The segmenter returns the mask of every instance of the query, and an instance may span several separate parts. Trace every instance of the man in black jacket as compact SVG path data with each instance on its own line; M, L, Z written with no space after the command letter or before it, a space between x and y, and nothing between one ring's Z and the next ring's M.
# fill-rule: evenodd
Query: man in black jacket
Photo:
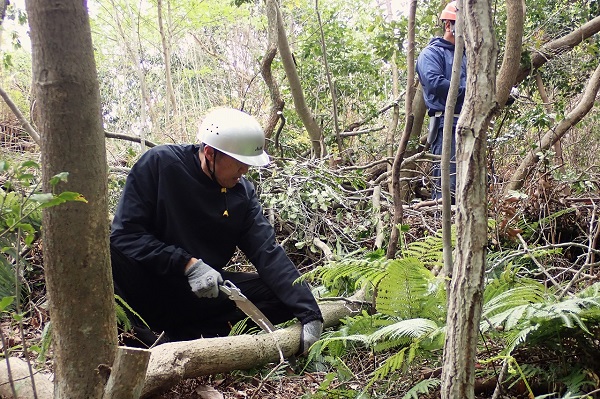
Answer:
M305 353L322 333L322 315L308 286L303 283L293 284L300 274L275 239L274 229L264 216L253 186L244 176L250 166L264 166L270 161L264 150L264 133L257 121L248 114L229 108L217 108L208 114L199 128L200 145L162 145L147 151L132 168L127 180L113 221L110 239L113 276L116 292L156 332L164 332L168 340L175 341L227 335L232 325L246 317L217 287L224 280L230 280L275 324L296 318L303 324L300 353ZM255 267L258 273L231 272L224 269L238 247ZM134 320L137 339L149 346L155 338L138 320Z

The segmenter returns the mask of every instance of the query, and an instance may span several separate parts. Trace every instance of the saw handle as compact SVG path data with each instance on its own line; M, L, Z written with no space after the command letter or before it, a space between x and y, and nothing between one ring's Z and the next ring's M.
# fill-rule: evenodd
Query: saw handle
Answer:
M232 282L228 280L225 280L219 287L220 291L226 294L229 298L233 300L238 299L248 299L242 293L240 289Z

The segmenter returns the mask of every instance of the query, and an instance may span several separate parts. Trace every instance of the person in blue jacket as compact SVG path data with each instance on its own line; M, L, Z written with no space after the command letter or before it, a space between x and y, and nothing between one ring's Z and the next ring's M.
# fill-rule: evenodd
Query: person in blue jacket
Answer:
M300 353L304 353L321 335L323 318L315 299L306 283L294 283L300 274L281 246L276 241L274 229L265 217L252 183L244 177L250 166L265 166L270 160L264 149L265 134L255 118L241 111L229 108L217 108L207 114L199 128L200 145L163 145L155 147L143 154L130 171L113 220L110 241L112 268L115 291L144 322L133 316L135 337L127 343L132 346L152 345L157 337L155 333L163 333L162 342L187 340L205 337L227 336L234 324L246 317L218 287L225 279L231 281L275 324L296 318L303 324ZM237 272L224 270L238 247L256 268L257 273Z
M418 57L416 65L416 71L423 90L423 95L430 119L428 141L432 153L440 156L442 152L443 132L445 106L450 84L455 46L455 27L457 12L456 1L450 1L439 16L443 25L444 31L443 37L436 37L430 40L429 44L424 48ZM455 136L456 124L464 102L466 86L466 71L467 61L463 55L462 61L458 96L454 111L453 120L450 172L450 186L453 204L456 184L455 144L456 140ZM433 182L432 199L441 199L440 182L440 165L436 161L432 173Z

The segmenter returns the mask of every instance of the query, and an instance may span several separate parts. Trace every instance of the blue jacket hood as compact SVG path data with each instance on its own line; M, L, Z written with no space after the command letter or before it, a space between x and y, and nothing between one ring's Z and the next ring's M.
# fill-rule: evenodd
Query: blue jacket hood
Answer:
M423 88L423 96L430 115L445 110L446 100L449 89L453 65L455 45L440 37L437 37L430 40L429 44L424 48L417 59L416 70L418 77ZM463 54L461 69L461 75L459 85L459 93L455 109L456 114L460 113L463 104L466 87L466 58Z

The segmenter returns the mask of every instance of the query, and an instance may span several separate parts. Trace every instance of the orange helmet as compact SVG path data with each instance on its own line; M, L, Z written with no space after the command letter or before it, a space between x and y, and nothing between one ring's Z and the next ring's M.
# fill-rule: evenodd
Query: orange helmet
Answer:
M456 1L450 1L452 2L448 3L440 15L440 20L447 20L456 21L457 9L456 5Z

